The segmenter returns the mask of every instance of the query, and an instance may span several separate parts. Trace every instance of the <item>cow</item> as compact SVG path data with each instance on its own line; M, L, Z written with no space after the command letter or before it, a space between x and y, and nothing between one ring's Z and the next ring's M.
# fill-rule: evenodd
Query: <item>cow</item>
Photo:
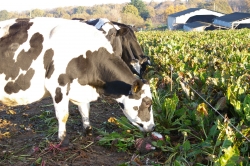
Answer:
M92 129L89 120L90 102L96 100L102 96L110 96L118 102L123 112L130 122L144 132L148 132L152 131L155 125L154 123L152 105L152 97L149 85L145 80L136 77L121 58L114 55L113 49L110 43L102 33L94 27L78 21L59 18L48 18L39 17L31 19L13 19L0 22L0 60L0 103L10 106L26 105L40 100L49 96L52 98L58 123L58 137L60 141L60 145L68 145L68 137L66 133L66 124L69 114L68 106L70 101L77 105L82 118L83 127L86 134L90 134Z
M144 54L135 34L134 31L136 28L133 26L128 25L121 23L113 21L111 21L114 25L119 27L120 28L128 28L129 32L125 34L122 38L122 44L125 45L124 47L126 47L126 45L128 45L130 46L134 56L135 56L136 59L140 59L140 76L142 76L145 71L147 67L147 66L151 65L151 64L149 56L144 55Z
M116 54L122 58L129 67L133 73L137 75L141 78L142 78L142 74L145 69L143 68L147 67L144 65L147 60L147 58L142 56L143 54L142 50L133 32L131 33L132 29L128 26L124 26L120 27L116 25L115 26L112 22L105 18L100 18L96 19L93 19L85 21L88 24L94 26L99 30L101 30L110 42L114 49L114 52L118 52ZM143 65L146 67L141 67L141 65ZM131 35L130 34L133 34L133 36ZM112 41L115 40L116 42Z

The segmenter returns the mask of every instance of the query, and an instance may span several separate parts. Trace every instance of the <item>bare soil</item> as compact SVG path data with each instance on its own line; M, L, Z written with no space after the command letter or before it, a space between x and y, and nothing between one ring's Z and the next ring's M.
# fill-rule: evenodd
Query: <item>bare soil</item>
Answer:
M70 115L67 124L67 133L71 142L67 149L62 149L55 147L58 143L57 136L57 120L55 116L54 109L51 98L46 98L41 101L29 105L14 107L8 107L0 104L0 165L9 166L7 165L24 166L34 166L38 165L45 166L55 165L64 166L76 166L80 165L97 166L111 166L123 164L129 162L135 153L135 150L130 152L119 152L115 149L111 147L106 147L98 145L98 140L99 134L97 129L104 131L110 132L118 129L107 124L107 120L111 117L117 117L124 116L122 112L114 101L108 98L101 99L96 102L91 103L90 120L92 125L95 129L92 136L87 137L83 135L83 130L81 118L77 106L70 104Z

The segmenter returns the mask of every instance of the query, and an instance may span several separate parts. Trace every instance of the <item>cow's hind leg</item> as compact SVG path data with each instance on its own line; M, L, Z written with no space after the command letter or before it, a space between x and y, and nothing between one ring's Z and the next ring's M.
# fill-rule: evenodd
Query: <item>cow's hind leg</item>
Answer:
M92 135L92 128L90 124L89 117L90 104L88 103L82 103L78 105L79 111L82 117L83 126L85 130L84 133L86 135Z

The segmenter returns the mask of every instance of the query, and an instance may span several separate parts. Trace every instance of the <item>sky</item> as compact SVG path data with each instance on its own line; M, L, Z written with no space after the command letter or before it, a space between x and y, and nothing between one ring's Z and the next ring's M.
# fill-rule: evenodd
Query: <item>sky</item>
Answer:
M36 8L43 9L52 9L57 7L74 6L92 6L98 4L109 4L107 3L119 4L127 2L132 2L129 0L0 0L0 10L14 11L20 12L20 11L36 9ZM162 1L164 0L155 0L153 1L158 2ZM148 2L152 1L150 0L144 0L142 1Z

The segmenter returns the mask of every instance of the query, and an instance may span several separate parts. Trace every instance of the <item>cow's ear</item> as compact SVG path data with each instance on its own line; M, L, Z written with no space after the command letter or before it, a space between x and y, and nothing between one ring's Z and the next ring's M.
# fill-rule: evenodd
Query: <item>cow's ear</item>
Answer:
M132 59L130 63L132 65L137 64L139 61L136 59Z
M146 58L145 64L147 65L151 65L151 64L149 56L144 55L143 54L142 59Z
M147 60L146 56L145 58L141 58L139 61L141 65L142 64L147 61Z
M118 30L117 29L117 34L115 35L119 36L123 36L127 34L129 30L127 29L129 28L123 27L121 28Z
M143 85L143 82L139 79L138 79L134 81L132 87L131 88L132 94L134 94L138 93L141 89Z

